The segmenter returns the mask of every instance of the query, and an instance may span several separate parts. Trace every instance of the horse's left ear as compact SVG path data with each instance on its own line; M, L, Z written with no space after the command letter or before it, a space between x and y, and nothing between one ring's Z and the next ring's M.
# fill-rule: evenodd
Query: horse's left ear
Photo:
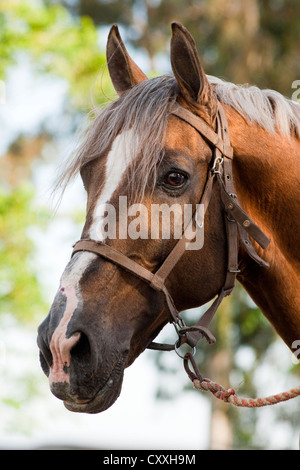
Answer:
M199 106L207 108L208 114L211 120L214 119L216 111L216 99L213 95L213 92L201 64L200 59L194 39L186 28L179 23L173 21L172 26L171 51L171 59L172 69L180 90L182 96L188 104L197 109Z
M112 82L116 91L120 95L138 83L148 78L140 69L130 57L122 40L117 25L113 25L111 29L108 37L106 53L109 72Z

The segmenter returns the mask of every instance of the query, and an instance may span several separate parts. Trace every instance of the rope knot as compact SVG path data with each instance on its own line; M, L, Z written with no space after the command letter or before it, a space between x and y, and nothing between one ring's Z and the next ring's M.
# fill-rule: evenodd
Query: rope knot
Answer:
M225 402L229 402L230 401L229 398L233 395L235 395L235 390L232 388L230 388L226 390L225 391L220 393L220 396L217 397Z
M232 388L226 389L220 385L214 382L207 378L205 378L202 382L198 379L194 379L193 382L194 388L195 388L202 391L209 391L217 398L225 402L229 402L231 396L235 395L236 391Z

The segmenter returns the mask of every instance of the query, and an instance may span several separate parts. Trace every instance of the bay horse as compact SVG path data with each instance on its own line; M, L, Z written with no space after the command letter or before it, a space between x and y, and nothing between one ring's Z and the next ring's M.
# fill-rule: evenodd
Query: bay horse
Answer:
M60 182L66 184L80 172L87 195L87 214L80 241L76 244L71 258L62 275L59 288L48 315L39 327L38 342L42 369L48 377L51 390L70 411L96 413L109 408L120 395L124 371L147 347L169 349L164 345L154 345L153 340L168 321L173 322L179 334L178 348L185 341L193 348L203 335L210 343L215 339L207 327L223 297L232 291L235 279L239 281L291 350L300 333L300 105L271 90L261 90L252 86L239 86L205 75L194 40L188 31L179 23L173 23L170 54L173 75L148 78L129 56L116 25L111 28L107 43L107 62L111 80L119 97L98 114L89 126L85 139L63 172ZM185 226L181 221L182 237L176 239L173 224L169 237L149 236L151 224L151 208L161 206L192 207L191 227L195 238L198 228L204 237L194 250L191 236L187 244ZM192 327L186 326L178 312L204 304L216 298L202 320ZM126 219L116 210L125 197L139 210L139 218L128 210ZM110 209L116 217L114 226L108 228ZM135 236L128 236L129 223L135 222Z

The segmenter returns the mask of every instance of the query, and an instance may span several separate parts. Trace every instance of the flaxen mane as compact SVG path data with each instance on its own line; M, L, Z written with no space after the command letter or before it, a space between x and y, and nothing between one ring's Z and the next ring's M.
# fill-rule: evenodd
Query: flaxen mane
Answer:
M279 93L271 89L260 90L258 87L245 85L236 85L232 83L224 81L216 77L208 76L210 83L214 85L218 99L222 102L232 107L244 117L250 123L255 122L268 131L272 133L276 131L283 135L287 136L294 135L300 139L300 107L299 103L289 100Z
M168 117L178 97L178 89L174 77L165 75L147 80L140 83L103 109L94 109L93 114L97 116L89 125L82 143L78 148L64 169L58 180L57 187L64 187L76 176L83 166L97 158L110 148L114 139L120 132L133 128L134 141L131 150L137 157L131 165L131 173L129 177L135 194L141 197L150 181L155 182L156 171L164 155L164 143ZM280 94L272 90L261 90L257 87L236 85L208 75L209 81L215 88L216 95L221 102L231 106L245 118L250 123L256 122L271 133L278 132L286 136L294 135L300 139L300 105L284 97Z

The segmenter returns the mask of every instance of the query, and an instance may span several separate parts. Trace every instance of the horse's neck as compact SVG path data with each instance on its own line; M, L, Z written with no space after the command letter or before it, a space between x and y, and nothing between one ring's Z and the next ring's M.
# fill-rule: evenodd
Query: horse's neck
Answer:
M234 149L234 160L233 167L236 190L241 205L272 240L269 246L264 252L256 246L258 253L271 264L269 269L261 268L244 255L242 262L242 270L239 280L290 348L295 340L300 339L300 141L292 137L290 139L276 134L271 134L256 125L249 125L236 113L232 110L227 108L231 143Z

